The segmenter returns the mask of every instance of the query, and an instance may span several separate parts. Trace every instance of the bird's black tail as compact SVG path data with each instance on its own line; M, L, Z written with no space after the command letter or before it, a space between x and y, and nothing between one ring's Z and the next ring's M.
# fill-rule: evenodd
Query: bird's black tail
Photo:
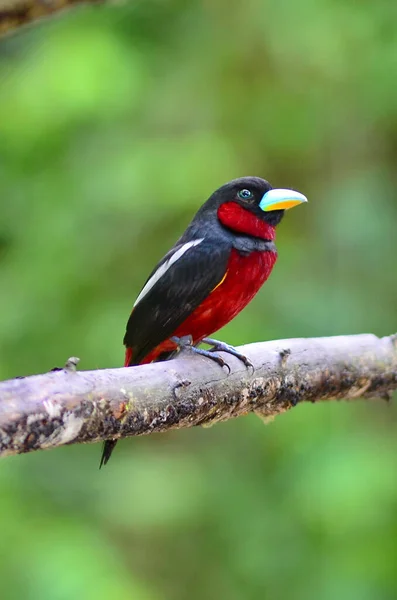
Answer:
M108 440L104 442L102 455L99 468L106 465L110 458L115 447L117 443L117 439L111 439L113 440Z

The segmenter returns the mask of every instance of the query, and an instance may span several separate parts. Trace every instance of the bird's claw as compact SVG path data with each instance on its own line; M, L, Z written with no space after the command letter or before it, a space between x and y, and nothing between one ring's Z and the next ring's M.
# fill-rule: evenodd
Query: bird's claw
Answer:
M214 352L211 350L208 351L208 352L210 356L208 357L210 358L219 364L222 368L225 367L228 369L228 372L230 375L231 369L227 362L215 352Z
M222 367L226 367L230 374L231 370L229 366L225 360L215 352L211 350L205 350L197 347L193 345L192 336L188 335L180 338L173 336L170 340L176 344L177 344L180 349L185 349L199 355L204 356L212 360L218 364Z
M254 369L253 363L244 355L240 353L232 346L226 343L210 338L205 338L201 341L213 347L208 351L212 353L223 352L228 353L234 356L240 360L247 368L250 367Z
M254 369L253 363L244 355L239 352L232 346L226 343L210 338L204 338L200 341L212 347L207 350L193 346L193 340L191 335L186 335L188 336L178 337L174 336L170 339L181 349L186 349L202 356L204 356L213 360L222 367L226 367L230 373L231 369L227 362L217 353L220 352L224 352L236 357L247 367Z

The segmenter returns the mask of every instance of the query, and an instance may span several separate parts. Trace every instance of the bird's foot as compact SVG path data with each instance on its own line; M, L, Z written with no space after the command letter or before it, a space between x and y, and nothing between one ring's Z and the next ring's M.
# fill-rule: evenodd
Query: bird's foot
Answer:
M179 349L185 349L190 351L196 354L207 357L214 361L222 367L226 367L230 373L231 369L224 359L216 353L215 348L209 350L205 350L197 347L193 345L192 335L186 335L188 336L178 337L174 336L169 339L177 345Z
M254 368L252 362L244 355L240 353L232 346L226 343L216 340L212 338L203 338L202 341L204 343L213 346L209 351L210 353L223 352L228 353L234 356L243 362L246 367Z

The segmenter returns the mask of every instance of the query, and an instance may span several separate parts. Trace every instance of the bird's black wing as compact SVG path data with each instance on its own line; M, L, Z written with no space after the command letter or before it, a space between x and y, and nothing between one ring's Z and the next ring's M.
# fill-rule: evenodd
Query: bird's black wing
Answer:
M132 364L138 364L152 350L160 343L172 336L177 328L201 303L221 281L226 272L231 250L230 246L221 241L201 239L177 245L163 258L153 271L138 297L128 322L123 344L133 349Z

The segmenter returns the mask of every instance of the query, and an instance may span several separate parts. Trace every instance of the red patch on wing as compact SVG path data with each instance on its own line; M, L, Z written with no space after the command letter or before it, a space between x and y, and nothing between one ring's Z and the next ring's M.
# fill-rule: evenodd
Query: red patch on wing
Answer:
M127 347L125 353L125 359L124 366L126 367L130 366L131 361L133 356L133 349Z
M275 240L275 228L258 217L255 214L244 208L235 202L225 202L218 208L218 218L224 226L236 232L242 233L266 240L273 241Z
M227 273L223 282L212 291L209 295L176 330L173 335L180 337L188 335L192 335L195 344L205 337L209 336L232 320L253 298L270 275L277 258L276 252L254 252L246 257L233 249L227 268ZM163 352L174 350L177 346L168 340L159 345L148 354L141 364L152 362Z

